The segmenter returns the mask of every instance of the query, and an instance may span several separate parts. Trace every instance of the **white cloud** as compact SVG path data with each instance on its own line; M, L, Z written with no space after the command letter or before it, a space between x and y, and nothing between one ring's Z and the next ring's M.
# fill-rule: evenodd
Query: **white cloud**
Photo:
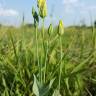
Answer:
M18 13L17 11L12 9L8 9L0 8L0 16L18 16L19 15L19 11Z
M0 16L18 16L19 14L19 12L13 9L7 8L6 8L5 4L6 6L5 0L1 0L0 3Z

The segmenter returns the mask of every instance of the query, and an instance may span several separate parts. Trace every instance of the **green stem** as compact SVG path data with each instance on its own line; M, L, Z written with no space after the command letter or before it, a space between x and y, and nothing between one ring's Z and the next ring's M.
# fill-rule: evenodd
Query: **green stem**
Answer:
M43 25L42 29L43 41L44 39L44 18L43 20Z
M42 33L41 34L42 35L42 49L43 49L43 52L42 52L42 57L44 57L45 54L45 46L44 46L44 19L43 19L43 23L42 23L43 25L42 25ZM41 71L40 71L40 78L42 79L40 81L41 81L41 84L44 83L42 82L43 81L43 76L42 75L43 72L42 72L42 68L43 66L42 66L43 64L42 64L43 62L41 62L41 64L40 64L40 69ZM43 58L42 58L42 61L43 61ZM44 54L43 53L44 53Z
M36 26L36 57L38 65L39 67L39 65L38 58L39 60L38 55L38 32L37 34L38 31Z
M59 71L59 89L60 91L61 83L61 79L62 67L62 37L60 35L60 55L61 53L60 59L61 61L59 67L60 68Z
M36 58L38 66L39 69L40 67L39 61L39 57L38 44L38 28L37 25L35 29L36 31ZM39 70L39 81L40 79L40 68Z
M40 61L41 59L40 64L40 82L42 86L42 57L40 55Z
M44 68L45 66L44 75L44 84L46 81L46 75L47 71L46 73L47 65L47 60L48 48L48 40L47 42L47 46L45 56L45 64Z
M43 22L42 31L42 45L44 53L44 56L46 51L44 41L45 43L44 31L44 20L43 18Z
M56 41L58 37L58 35L57 35L53 38L52 39L49 43L51 45L53 43L55 42L53 41Z

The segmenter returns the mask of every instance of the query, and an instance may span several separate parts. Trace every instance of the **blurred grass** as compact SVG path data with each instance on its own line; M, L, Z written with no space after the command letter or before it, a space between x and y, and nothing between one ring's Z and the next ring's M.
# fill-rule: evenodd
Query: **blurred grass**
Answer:
M35 33L35 29L34 27L22 26L18 28L12 27L6 27L2 26L1 28L0 26L0 83L0 92L1 96L34 96L32 91L33 81L33 74L36 74L38 79L38 77L39 69L37 65L38 60L36 60L36 44ZM89 93L93 96L95 96L96 94L96 93L94 93L96 89L96 64L96 48L95 50L93 49L92 28L90 27L73 27L75 26L71 27L65 28L65 32L63 36L62 37L62 42L63 58L62 63L65 64L66 68L65 70L63 65L61 83L61 88L60 92L62 96L91 96ZM48 96L52 96L52 94L57 87L59 73L58 75L59 68L58 67L60 62L60 48L58 40L58 38L54 40L55 36L56 38L57 32L57 27L54 27L54 31L50 37L48 35L47 29L45 29L45 45L47 41L49 38L49 47L47 59L46 79L46 83L48 83L51 79L55 77L55 81L51 90L48 94ZM39 55L40 63L45 62L41 60L42 51L42 47L41 30L40 28L38 33L39 49ZM43 67L42 71L46 70ZM94 32L96 32L96 30L94 27ZM54 41L54 42L50 43L53 39ZM64 69L66 74L65 76L64 74ZM11 38L10 36L11 33Z

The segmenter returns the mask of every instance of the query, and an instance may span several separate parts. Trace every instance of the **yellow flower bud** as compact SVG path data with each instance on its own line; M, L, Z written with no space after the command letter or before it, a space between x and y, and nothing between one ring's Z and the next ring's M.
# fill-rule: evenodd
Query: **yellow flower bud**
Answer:
M47 9L46 0L38 0L37 3L37 5L39 9L39 14L41 18L45 18L47 15Z
M64 25L62 20L59 21L58 29L58 33L60 36L64 34Z
M49 37L53 31L53 27L51 23L48 29L48 31Z
M37 5L39 9L42 4L43 1L44 3L44 0L37 0Z

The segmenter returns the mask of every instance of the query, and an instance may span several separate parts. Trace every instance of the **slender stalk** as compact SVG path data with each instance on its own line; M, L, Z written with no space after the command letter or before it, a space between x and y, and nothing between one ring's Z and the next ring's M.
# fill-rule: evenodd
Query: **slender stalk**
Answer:
M58 35L57 35L53 38L52 37L52 41L51 39L49 43L51 45L56 39L57 41Z
M59 71L59 89L60 91L61 83L61 78L62 66L62 37L60 35L60 55L61 53L60 59L61 61L59 67L60 68Z
M44 20L43 18L42 26L42 30L41 34L42 36L42 50L43 48L42 57L44 55L45 57L45 51L44 38ZM43 64L42 65L43 62L41 62L40 65L40 80L42 85L43 81L43 74L42 70ZM42 60L43 61L43 57Z
M47 65L47 60L48 48L48 42L47 40L47 45L45 58L45 64L44 68L45 66L44 77L44 84L46 81L46 75L47 71L46 73Z
M47 48L45 48L45 43L44 30L44 18L43 20L42 33L42 44L44 55L43 53L44 57L44 69L45 69L43 74L44 76L45 77L41 79L43 79L44 84L46 81L46 73L47 61L48 48L48 40L47 43ZM41 76L42 78L42 73L41 72ZM41 64L41 66L42 66L42 65Z
M38 35L37 31L38 33L37 27L37 25L35 29L36 33L36 55L37 63L39 63L38 60ZM39 67L39 64L38 65Z
M42 43L44 44L42 44L44 52L44 70L45 68L43 75L44 73L44 78L43 79L45 84L46 80L46 72L47 64L47 60L48 48L48 40L47 42L47 46L46 44L47 48L45 48L45 44L44 31L44 20L43 18L43 23L42 32L42 36L43 40Z
M43 18L43 24L42 29L43 41L44 39L44 20Z
M40 80L41 86L43 82L42 81L42 57L40 57Z
M39 59L39 55L38 42L38 29L37 25L35 29L36 33L36 58L39 70L39 81L40 79L40 68Z

